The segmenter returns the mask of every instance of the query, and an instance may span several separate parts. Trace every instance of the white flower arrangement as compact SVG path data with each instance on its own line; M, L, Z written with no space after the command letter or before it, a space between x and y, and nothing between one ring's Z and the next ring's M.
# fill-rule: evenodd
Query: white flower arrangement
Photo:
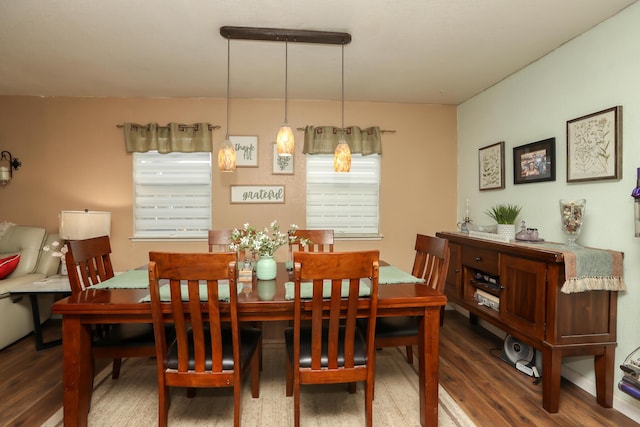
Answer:
M288 233L281 232L278 223L274 219L270 226L258 231L252 226L247 223L244 224L242 229L233 228L229 247L232 251L249 250L262 256L273 256L276 250L282 246L295 242L299 240L301 244L306 245L312 244L309 239L300 239L294 234L298 227L295 223L290 225L290 229Z
M48 245L43 246L43 251L48 252L48 251L52 251L51 256L56 257L60 257L62 262L63 261L64 261L66 253L68 252L68 249L66 245L62 243L62 244L58 241L53 241L50 246ZM57 249L60 245L61 246L59 250Z

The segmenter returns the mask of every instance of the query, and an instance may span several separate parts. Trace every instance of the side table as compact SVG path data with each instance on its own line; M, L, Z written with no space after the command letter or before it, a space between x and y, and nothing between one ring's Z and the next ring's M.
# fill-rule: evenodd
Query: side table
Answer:
M70 295L71 291L68 276L51 276L42 280L30 283L26 283L9 290L10 294L21 295L26 295L30 298L34 327L34 334L36 341L36 349L37 351L61 344L62 340L59 339L47 342L43 342L42 331L40 320L38 301L38 296L46 294L55 294Z

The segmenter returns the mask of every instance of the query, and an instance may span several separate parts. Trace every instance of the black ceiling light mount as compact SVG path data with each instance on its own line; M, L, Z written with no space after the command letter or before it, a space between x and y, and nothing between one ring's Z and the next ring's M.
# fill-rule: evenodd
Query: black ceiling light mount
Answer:
M226 26L220 27L220 33L224 38L250 40L267 41L309 43L328 44L334 44L343 45L351 42L351 37L350 33L308 30L284 29L269 28Z

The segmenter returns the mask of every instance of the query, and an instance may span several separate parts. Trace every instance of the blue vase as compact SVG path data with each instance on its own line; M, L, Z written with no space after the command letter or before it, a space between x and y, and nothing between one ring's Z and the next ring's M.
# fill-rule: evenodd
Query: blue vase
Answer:
M277 274L277 264L273 257L266 255L262 255L256 264L256 273L257 279L262 280L272 280L276 278Z

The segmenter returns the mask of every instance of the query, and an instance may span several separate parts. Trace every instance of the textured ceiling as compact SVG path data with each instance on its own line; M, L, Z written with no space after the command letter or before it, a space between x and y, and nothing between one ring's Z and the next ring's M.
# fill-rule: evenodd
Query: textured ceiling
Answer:
M110 0L0 0L0 95L116 97L226 97L227 41L219 33L220 26L245 26L349 32L353 41L345 47L345 97L349 100L392 102L458 104L482 91L614 15L636 1L632 0L225 0ZM285 43L231 40L231 98L284 98ZM288 96L297 99L340 99L341 46L288 43Z

